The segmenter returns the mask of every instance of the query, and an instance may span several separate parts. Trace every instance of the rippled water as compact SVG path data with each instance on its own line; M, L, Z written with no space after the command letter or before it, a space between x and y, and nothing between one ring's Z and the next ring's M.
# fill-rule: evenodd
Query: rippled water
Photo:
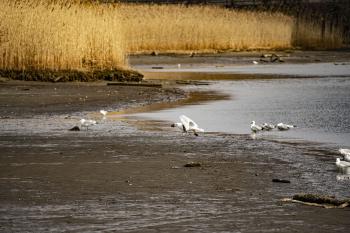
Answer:
M312 141L335 144L339 146L350 146L350 77L323 77L321 78L305 78L265 79L258 79L231 81L213 81L213 85L199 88L206 90L210 89L214 90L218 90L231 96L231 100L215 101L198 105L178 107L155 112L139 114L140 116L155 119L160 119L170 121L178 121L178 115L185 114L192 118L202 127L207 131L222 132L244 134L250 133L250 123L253 119L258 123L270 122L275 124L282 122L297 125L296 129L281 132L277 131L273 131L256 135L259 137L273 137Z

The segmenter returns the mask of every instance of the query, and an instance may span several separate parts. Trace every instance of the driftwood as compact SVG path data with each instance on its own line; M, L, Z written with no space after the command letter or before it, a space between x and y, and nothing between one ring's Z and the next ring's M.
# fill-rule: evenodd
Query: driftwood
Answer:
M260 60L262 62L272 62L270 63L279 62L284 62L279 55L272 53L274 54L262 54Z
M292 183L288 180L275 178L271 180L273 181L271 182L280 183Z
M201 167L201 163L197 162L190 162L186 164L185 163L184 167Z
M185 80L176 80L176 84L189 85L209 85L209 82L201 81Z
M284 201L298 203L305 204L305 205L321 207L326 208L341 208L350 207L350 200L347 199L343 200L339 200L332 197L316 195L314 194L298 194L293 196L293 198L285 198L281 200Z
M150 83L145 83L129 82L108 82L107 85L124 86L130 86L147 87L156 87L161 88L162 86L162 84Z

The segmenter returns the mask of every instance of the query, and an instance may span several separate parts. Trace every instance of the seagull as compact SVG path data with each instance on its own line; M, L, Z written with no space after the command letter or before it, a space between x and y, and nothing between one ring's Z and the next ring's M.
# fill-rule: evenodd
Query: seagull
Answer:
M177 127L183 131L183 133L192 132L194 133L194 135L198 136L198 133L196 132L204 132L204 129L200 128L199 127L195 122L186 116L184 115L179 116L181 123L174 123L170 126L173 127Z
M339 149L339 152L344 156L344 160L348 162L350 162L350 149Z
M341 161L340 158L336 158L336 166L340 168L343 168L350 167L350 162L345 161Z
M254 132L255 133L262 130L262 127L258 125L256 125L255 121L252 121L250 127L253 133Z
M282 123L278 123L277 126L278 129L282 131L283 130L288 130L292 128L293 128L297 127L294 125L290 125Z
M100 110L100 112L103 116L102 119L105 120L106 118L106 116L108 112L104 110Z
M88 129L88 127L91 126L95 125L98 123L94 120L90 120L82 119L80 121L81 127L86 127L87 131Z
M275 125L270 124L266 123L265 122L262 126L262 130L270 131L271 130L275 128Z

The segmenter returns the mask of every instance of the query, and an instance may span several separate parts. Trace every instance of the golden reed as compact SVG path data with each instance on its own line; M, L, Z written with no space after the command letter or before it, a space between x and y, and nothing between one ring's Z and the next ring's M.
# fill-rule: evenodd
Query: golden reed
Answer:
M198 51L217 50L273 49L284 48L288 48L292 46L292 35L294 22L291 17L276 13L255 12L230 10L219 7L211 6L158 5L133 5L121 4L119 8L121 19L126 28L127 47L130 52L150 51L154 50L165 51L173 51L194 50Z
M98 69L118 68L126 63L125 49L122 28L120 24L119 16L114 13L118 10L110 4L109 6L94 4L81 4L58 1L48 4L47 1L30 0L22 1L0 0L0 68L5 69L15 69L19 70L34 69L71 70L69 69L83 70L91 67Z
M119 68L127 65L126 54L155 51L164 52L207 52L221 50L283 49L295 46L308 47L332 48L341 46L342 39L338 30L322 31L320 25L308 22L297 21L290 16L278 13L231 10L213 6L158 5L146 4L99 4L81 0L45 0L0 0L0 69L12 69L23 70L27 69L78 70Z

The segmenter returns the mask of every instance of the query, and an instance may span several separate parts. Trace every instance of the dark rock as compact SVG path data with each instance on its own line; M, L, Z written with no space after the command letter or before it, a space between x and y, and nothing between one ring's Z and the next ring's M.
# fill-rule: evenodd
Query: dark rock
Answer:
M271 180L273 181L271 182L282 183L292 183L288 180L280 179L275 178Z
M190 162L186 164L185 163L184 167L201 167L201 163L197 162Z
M77 126L72 127L74 128L69 129L69 131L80 131L80 128Z

